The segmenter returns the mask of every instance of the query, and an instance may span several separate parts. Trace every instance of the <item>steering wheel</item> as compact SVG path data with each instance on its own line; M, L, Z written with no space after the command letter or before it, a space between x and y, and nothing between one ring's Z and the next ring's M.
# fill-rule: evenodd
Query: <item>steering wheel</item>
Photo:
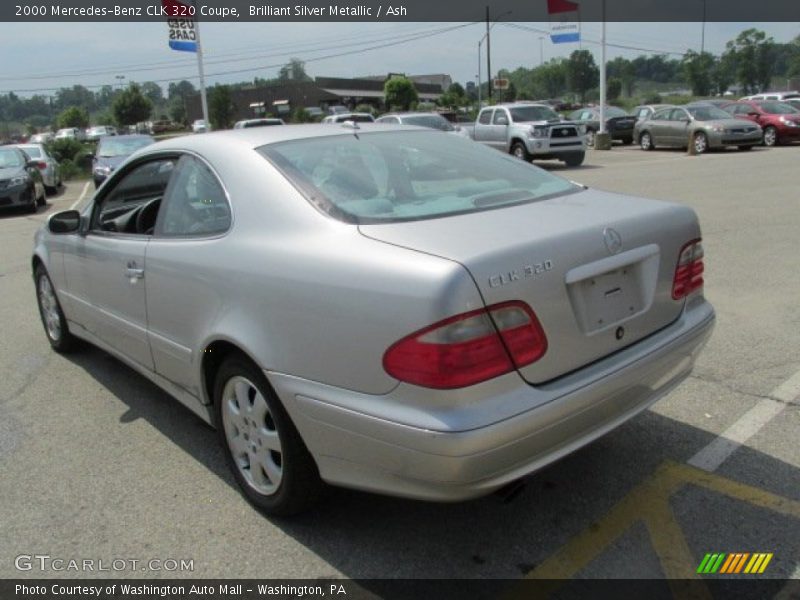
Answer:
M136 217L136 232L141 234L152 235L155 225L161 200L160 196L151 200L142 205Z

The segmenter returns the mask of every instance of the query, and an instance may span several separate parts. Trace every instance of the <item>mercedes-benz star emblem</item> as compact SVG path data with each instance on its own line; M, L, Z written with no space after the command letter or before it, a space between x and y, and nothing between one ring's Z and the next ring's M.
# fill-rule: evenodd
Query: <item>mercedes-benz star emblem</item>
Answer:
M621 236L614 228L606 228L603 233L605 245L610 254L617 254L622 250L623 244Z

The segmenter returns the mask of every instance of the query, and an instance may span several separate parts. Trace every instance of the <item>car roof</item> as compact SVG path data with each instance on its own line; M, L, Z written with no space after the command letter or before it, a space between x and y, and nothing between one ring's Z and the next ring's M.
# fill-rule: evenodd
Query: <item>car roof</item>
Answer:
M330 137L357 133L380 132L406 132L415 130L423 132L433 132L430 128L415 126L375 123L357 123L358 130L343 124L297 124L280 127L263 127L216 131L201 136L193 135L184 135L157 142L147 147L147 151L178 151L189 150L201 153L209 149L216 149L220 146L246 148L256 148L266 145L288 141Z
M116 142L117 141L131 139L155 139L151 136L146 134L125 134L123 135L111 136L106 139Z
M394 112L383 114L380 118L392 116L401 117L424 116L438 116L444 118L441 114L434 111L410 111L408 112Z

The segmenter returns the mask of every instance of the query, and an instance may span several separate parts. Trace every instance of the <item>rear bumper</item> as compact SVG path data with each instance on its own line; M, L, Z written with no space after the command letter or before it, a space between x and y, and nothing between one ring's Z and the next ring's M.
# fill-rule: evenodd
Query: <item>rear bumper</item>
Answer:
M556 381L536 388L527 384L515 373L463 390L440 392L402 384L386 396L369 396L271 372L266 372L320 468L321 477L332 484L400 496L437 501L456 501L484 495L549 464L600 437L652 405L689 375L697 356L712 332L715 312L702 298L695 298L676 322L639 343Z

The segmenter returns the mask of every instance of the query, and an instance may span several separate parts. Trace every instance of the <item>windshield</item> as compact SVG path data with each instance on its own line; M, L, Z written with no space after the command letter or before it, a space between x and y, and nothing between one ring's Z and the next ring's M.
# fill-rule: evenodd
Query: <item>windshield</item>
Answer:
M454 131L454 127L444 118L438 115L417 115L413 116L403 117L403 123L405 124L414 125L446 131Z
M22 167L24 163L21 153L12 149L0 149L0 168L7 168Z
M610 106L605 109L606 116L612 118L622 117L629 116L625 111L617 107Z
M523 106L519 107L510 107L509 109L513 122L543 121L554 120L560 120L559 116L555 111L548 107L540 106Z
M796 108L788 104L781 102L762 102L758 105L765 112L771 114L795 114L800 113Z
M581 190L578 186L538 168L465 139L422 131L394 131L312 138L278 143L259 148L259 152L275 164L296 187L316 206L335 218L352 223L374 223L416 220L480 211L503 206L514 205Z
M139 149L154 143L153 138L143 136L135 138L105 137L100 140L98 148L97 156L104 157L127 156Z
M686 108L695 119L702 121L725 119L730 119L732 118L731 114L723 110L712 105L707 105L686 107Z
M35 146L25 146L20 148L27 153L30 158L42 158L42 153L40 148Z

